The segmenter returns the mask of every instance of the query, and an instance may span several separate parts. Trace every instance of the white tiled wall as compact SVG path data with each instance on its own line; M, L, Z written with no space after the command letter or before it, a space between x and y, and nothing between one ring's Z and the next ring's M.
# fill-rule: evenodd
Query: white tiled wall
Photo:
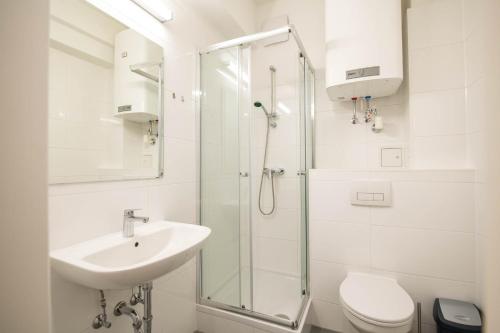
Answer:
M300 180L296 173L300 168L300 84L298 50L295 42L291 38L288 42L266 46L255 45L252 50L252 100L261 102L269 111L271 107L271 77L270 66L275 66L277 127L269 129L268 149L266 167L275 168L284 168L284 175L275 177L275 191L276 205L274 214L264 216L258 209L259 193L266 141L267 119L261 109L251 108L254 113L251 135L251 146L252 202L253 242L254 268L257 275L259 270L276 273L299 280L300 270L299 240L300 220ZM270 180L265 176L262 189L262 210L271 212L273 200ZM300 294L300 283L296 287L296 293Z
M405 152L407 148L409 137L406 88L403 84L396 95L384 98L373 99L371 105L377 108L384 121L384 131L375 134L371 129L372 123L365 124L363 118L364 114L358 102L358 118L361 122L355 125L351 124L353 106L351 102L331 102L326 93L325 82L321 69L316 74L316 85L315 89L316 95L315 107L316 137L316 168L354 169L381 168L380 151L382 147L400 147ZM402 162L407 165L405 157Z
M409 65L409 96L411 131L411 166L417 168L463 168L469 165L466 152L465 79L463 29L463 10L461 1L449 0L435 0L437 1L418 2L408 9L408 43Z
M466 170L420 171L416 170L396 171L346 171L317 169L310 172L310 233L311 285L313 301L312 324L338 331L343 329L341 309L338 297L338 287L349 271L363 271L395 277L410 294L415 302L422 302L424 328L430 332L433 326L431 311L434 297L448 297L474 301L475 295L474 172ZM387 180L392 182L393 205L389 207L372 207L354 206L350 204L350 182L359 179Z
M375 272L395 276L416 300L424 302L424 332L435 332L430 309L434 297L443 296L474 301L476 297L475 288L475 195L474 172L463 169L471 166L473 151L477 155L481 150L479 134L468 138L466 134L484 118L465 115L467 110L477 108L485 94L484 90L476 88L474 92L474 102L469 102L471 92L465 92L465 81L468 69L464 62L463 14L472 12L472 3L463 9L462 1L450 0L419 0L402 2L411 9L404 13L405 81L399 92L393 96L374 100L374 104L384 118L385 130L377 135L372 132L369 124L351 125L352 106L350 102L332 103L326 95L322 71L324 59L312 56L316 71L316 167L321 170L312 170L310 192L310 236L313 306L311 315L313 324L335 330L342 330L342 315L338 300L338 286L349 269ZM390 208L352 207L349 202L349 181L358 178L388 179L393 181L394 205ZM284 14L289 15L292 23L296 23L308 51L323 52L308 34L316 29L316 36L321 36L322 24L308 26L301 24L308 14L301 14L299 1L284 2L277 0L261 6L260 20ZM380 166L380 147L403 147L405 171L383 172ZM323 14L321 7L314 5L301 10L315 13L319 19ZM414 169L442 169L442 171L419 171ZM475 40L475 46L485 41Z
M195 117L194 109L195 61L196 48L224 39L219 33L200 19L191 11L173 1L167 1L176 14L175 21L170 22L166 28L165 56L166 60L165 109L165 176L158 180L93 183L49 186L49 197L50 247L54 249L80 242L102 234L121 230L123 210L127 208L143 208L142 214L150 216L152 220L163 219L191 223L195 223L195 135L194 131ZM191 333L197 329L195 304L196 300L195 260L193 260L174 272L154 282L153 298L154 332ZM93 318L99 311L98 292L66 281L52 273L52 299L53 333L94 332L90 326ZM131 330L130 321L125 317L116 318L112 316L113 326L107 332L123 332ZM130 291L106 292L110 312L118 300L130 298Z
M371 131L370 124L351 125L352 109L352 102L342 102L332 103L326 95L320 63L316 76L316 157L316 167L321 168L351 169L380 168L380 148L386 146L402 147L404 151L404 166L418 169L449 168L464 168L472 165L467 153L466 126L466 108L464 50L462 2L453 0L433 0L431 1L414 1L403 18L404 24L403 36L405 48L405 81L397 94L391 97L375 99L373 102L384 119L385 127L381 133L376 134Z

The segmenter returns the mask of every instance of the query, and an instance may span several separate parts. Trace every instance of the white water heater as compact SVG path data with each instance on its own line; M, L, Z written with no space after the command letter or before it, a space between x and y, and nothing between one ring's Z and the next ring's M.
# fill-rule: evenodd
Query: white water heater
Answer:
M162 57L162 48L132 29L127 29L116 34L114 49L115 53L114 58L114 89L115 111L114 116L136 122L145 122L158 119L158 104L159 98L158 85L160 66L155 64L160 64Z
M380 97L395 94L403 79L401 0L325 0L326 73L325 78L328 96L333 100L349 100L354 97Z

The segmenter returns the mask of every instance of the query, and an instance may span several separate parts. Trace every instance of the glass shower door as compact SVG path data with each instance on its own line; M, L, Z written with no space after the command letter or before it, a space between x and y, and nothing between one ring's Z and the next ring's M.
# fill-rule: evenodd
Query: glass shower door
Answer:
M201 298L236 307L251 306L249 297L251 285L249 270L244 268L250 266L246 237L250 237L248 212L249 208L248 153L248 115L240 100L245 98L244 84L240 85L240 78L244 72L242 64L248 62L239 46L202 55L200 64L201 76L200 121L200 216L201 224L211 228L212 232L202 252L202 275Z
M312 167L312 121L314 74L295 40L290 38L255 41L256 42L204 52L200 56L200 205L199 216L201 224L213 230L202 252L200 270L200 304L240 313L290 327L297 325L309 295L308 267L307 170Z
M299 173L300 179L301 212L300 221L300 263L301 285L301 292L305 297L309 292L309 268L308 255L309 251L308 242L308 170L313 167L313 126L314 104L314 74L305 58L301 56L299 57L301 74L301 90L302 94L301 103L300 132L300 169Z

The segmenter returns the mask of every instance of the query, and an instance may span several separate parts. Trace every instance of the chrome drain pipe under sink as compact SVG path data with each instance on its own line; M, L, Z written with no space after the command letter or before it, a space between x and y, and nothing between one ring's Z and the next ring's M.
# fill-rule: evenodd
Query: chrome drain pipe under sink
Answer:
M131 305L135 305L139 303L143 304L144 308L144 314L142 320L133 307L127 305L126 301L121 301L117 303L114 309L114 315L117 316L126 315L132 319L132 326L134 330L134 333L152 333L152 304L151 300L152 284L153 283L149 282L148 283L141 285L139 294L133 294L131 300Z
M132 320L133 321L132 325L134 329L134 333L142 333L141 329L142 325L142 321L137 313L134 308L128 306L126 302L125 301L121 301L115 306L114 311L114 315L117 316L125 315L129 316Z

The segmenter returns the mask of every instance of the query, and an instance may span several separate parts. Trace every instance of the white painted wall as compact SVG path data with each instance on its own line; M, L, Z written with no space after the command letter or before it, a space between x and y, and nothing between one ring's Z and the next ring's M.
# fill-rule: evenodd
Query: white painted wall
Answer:
M500 226L499 222L500 210L500 161L498 151L498 144L500 140L500 116L495 97L500 89L500 45L498 33L500 26L500 5L499 1L485 0L477 1L463 0L464 23L466 98L466 127L469 159L476 170L476 201L477 263L478 297L486 318L486 327L484 332L489 333L498 332L500 328L500 319L497 314L500 309L500 301L498 297L500 285L500 267L498 257L500 250Z
M183 2L191 8L191 10L197 13L205 20L217 28L223 33L224 37L221 41L227 39L234 38L253 33L255 29L254 21L255 17L255 2L252 0L183 0Z
M32 332L49 333L50 329L47 194L47 143L48 100L47 95L48 75L47 71L48 57L48 1L41 0L0 1L0 41L2 45L2 53L0 65L0 93L2 121L0 127L0 152L2 159L0 170L0 209L2 213L2 223L0 223L0 292L5 298L6 302L0 311L1 331L17 333Z
M127 208L143 208L142 214L150 216L152 220L164 219L195 224L195 116L194 109L195 63L196 49L224 39L219 32L178 1L166 1L175 14L175 19L165 25L165 121L165 177L158 180L111 182L49 186L50 249L63 247L107 233L121 230L123 210ZM154 330L181 333L191 333L197 329L195 304L196 298L195 292L196 288L195 264L194 260L154 283L153 300ZM52 313L53 333L92 332L91 321L99 311L97 291L78 286L52 274ZM131 331L130 321L123 317L113 319L113 326L107 333ZM130 290L107 292L108 304L112 307L118 300L130 298Z
M240 26L243 33L246 34L255 33L255 2L252 0L222 0L221 2L223 7L229 14L233 19Z
M280 16L288 15L290 23L294 24L298 31L308 54L314 67L318 69L323 69L325 60L324 34L324 5L323 0L274 0L258 2L255 19L256 23L256 28L259 32L266 22Z

